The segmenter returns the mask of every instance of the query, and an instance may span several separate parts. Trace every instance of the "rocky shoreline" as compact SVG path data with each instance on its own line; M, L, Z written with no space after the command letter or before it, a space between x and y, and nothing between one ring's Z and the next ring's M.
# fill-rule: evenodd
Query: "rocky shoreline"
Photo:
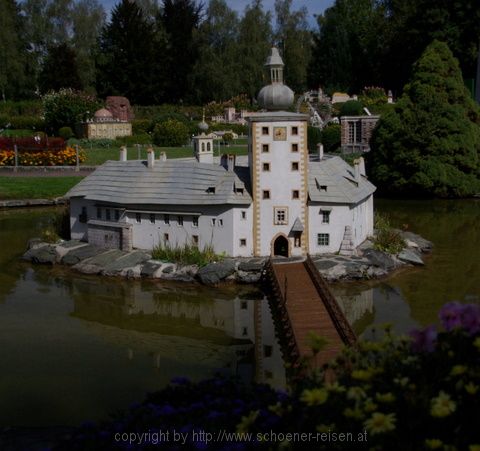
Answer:
M37 238L29 240L27 251L22 258L33 263L50 265L59 264L66 265L81 273L130 278L145 278L187 282L199 282L206 285L216 285L222 282L233 282L247 284L257 283L261 276L267 258L226 258L221 261L209 264L200 268L196 265L180 265L170 262L154 260L149 252L141 250L127 252L119 250L99 248L89 244L77 241L64 241L54 244L44 242ZM329 282L345 280L365 280L383 277L400 267L423 265L422 254L430 252L433 244L416 234L398 230L407 245L399 254L391 255L373 248L373 243L367 240L357 250L357 255L347 256L332 254L312 256L312 260L322 276Z

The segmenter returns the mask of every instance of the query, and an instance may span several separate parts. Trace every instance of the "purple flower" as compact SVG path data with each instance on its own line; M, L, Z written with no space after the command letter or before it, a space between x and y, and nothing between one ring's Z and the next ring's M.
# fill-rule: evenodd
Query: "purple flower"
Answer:
M451 302L444 305L441 309L439 315L440 319L445 330L450 331L454 329L462 326L462 316L464 305L457 302Z
M410 335L413 340L412 345L412 349L416 352L432 352L435 348L437 336L437 332L434 325L431 325L422 330L415 329L410 332Z
M461 315L461 323L464 329L466 329L469 334L474 335L480 331L480 305L472 304L463 305L463 309Z

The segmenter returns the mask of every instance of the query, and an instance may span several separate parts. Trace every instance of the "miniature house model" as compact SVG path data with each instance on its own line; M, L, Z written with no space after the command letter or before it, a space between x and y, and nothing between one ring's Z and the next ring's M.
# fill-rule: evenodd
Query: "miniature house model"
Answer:
M208 127L204 120L199 124L200 132L194 139L194 159L155 160L153 152L147 160L108 161L69 191L72 239L84 240L103 247L129 250L133 248L148 249L161 245L181 246L187 243L202 247L210 244L216 252L232 256L300 256L308 254L335 253L349 254L373 232L373 193L376 189L366 178L363 160L359 159L353 167L337 156L324 155L321 147L316 155L308 155L307 128L308 116L287 111L293 103L294 94L283 82L283 62L277 49L273 48L265 64L270 72L271 83L259 92L258 101L264 111L249 116L248 158L225 155L219 159L213 155L213 138L206 134Z

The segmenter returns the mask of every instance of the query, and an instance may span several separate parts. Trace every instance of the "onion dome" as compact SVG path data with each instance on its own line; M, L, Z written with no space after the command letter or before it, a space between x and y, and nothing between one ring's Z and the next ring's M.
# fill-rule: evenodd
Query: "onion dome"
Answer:
M96 119L111 119L113 118L113 114L108 110L104 108L101 108L95 112L94 117Z
M265 65L270 69L271 83L261 89L258 95L257 100L260 106L265 109L271 111L288 109L293 104L294 98L294 93L289 87L283 84L283 70L284 64L277 48L273 47L270 54L267 59Z
M207 131L209 127L205 120L205 109L203 109L203 115L202 120L199 124L198 122L198 127L201 132L205 132Z

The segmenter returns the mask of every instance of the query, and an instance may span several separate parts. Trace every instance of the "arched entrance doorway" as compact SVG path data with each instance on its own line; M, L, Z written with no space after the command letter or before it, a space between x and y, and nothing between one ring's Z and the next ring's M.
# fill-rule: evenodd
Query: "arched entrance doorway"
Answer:
M274 239L273 246L273 256L281 256L288 257L289 255L289 243L287 238L283 235L280 235Z

